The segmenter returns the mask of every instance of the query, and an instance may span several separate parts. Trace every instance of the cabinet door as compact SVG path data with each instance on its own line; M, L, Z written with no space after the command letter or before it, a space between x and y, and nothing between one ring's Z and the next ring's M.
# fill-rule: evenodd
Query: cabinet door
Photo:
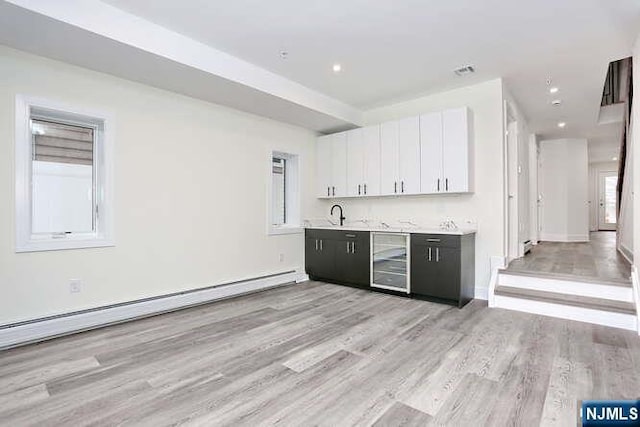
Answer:
M434 283L438 275L437 265L435 261L435 253L434 249L423 245L412 245L411 250L410 281L411 293L426 296L433 296L433 289ZM429 260L429 251L431 248L431 260Z
M445 181L445 191L450 192L465 192L470 191L469 173L470 169L469 155L470 145L468 121L468 108L460 108L444 111L443 114L443 177Z
M349 279L352 283L364 286L370 286L370 240L368 239L359 239L351 242L350 267Z
M444 299L453 300L458 300L460 291L460 248L436 247L432 249L435 253L435 266L436 274L434 279L429 285L429 289L431 296Z
M364 165L363 188L364 195L376 196L380 194L380 174L381 170L380 139L380 126L376 125L363 128Z
M398 193L407 194L416 194L420 192L420 140L419 117L415 116L399 120L398 125L399 155L399 185Z
M345 197L347 194L347 143L346 132L341 133L335 134L334 133L332 141L332 184L331 193L332 197Z
M398 186L399 176L398 172L399 160L399 148L398 121L394 121L384 123L380 125L381 150L380 191L380 195L389 195L398 194L399 189Z
M365 143L363 137L363 129L359 128L346 132L347 144L347 196L359 196L364 195L364 173L365 151Z
M317 191L317 196L321 198L326 198L331 196L332 181L331 176L333 171L332 166L332 157L333 135L318 137L316 145L316 169Z
M427 194L437 193L443 191L444 187L444 182L442 174L443 164L443 145L442 122L442 113L437 112L420 116L421 167L421 192Z

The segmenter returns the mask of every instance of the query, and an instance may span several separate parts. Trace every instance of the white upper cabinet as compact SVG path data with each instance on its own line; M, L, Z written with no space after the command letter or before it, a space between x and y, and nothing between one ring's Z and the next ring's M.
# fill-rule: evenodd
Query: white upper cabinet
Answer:
M442 113L437 112L423 115L420 118L421 161L421 188L423 193L439 193L444 187L442 172L443 168L443 144L442 121Z
M419 117L415 116L399 120L398 126L399 154L398 158L399 162L398 172L399 172L399 184L398 194L416 194L420 193L420 153L421 149L420 144L420 138Z
M317 162L316 164L317 194L319 198L336 197L343 197L347 195L347 143L346 132L323 136L318 138L317 142L316 153Z
M316 147L316 171L317 191L317 195L319 198L323 198L331 197L332 183L332 147L333 135L327 135L318 137Z
M374 125L363 128L364 160L364 171L363 194L369 196L380 195L381 153L380 130L380 125Z
M428 194L437 193L460 193L472 191L471 186L471 142L469 128L469 112L467 108L461 108L426 114L420 117L421 163L421 177L422 193Z
M380 186L380 195L393 195L398 193L399 169L399 146L398 121L393 121L384 123L380 125L381 153Z
M466 108L455 109L447 110L442 113L443 133L443 176L445 184L444 191L457 193L468 192L472 191L472 185L471 174L472 170L471 159L471 141L469 127L469 110Z
M380 181L380 125L375 125L357 129L346 132L347 136L347 196L352 197L379 195Z
M363 136L363 128L347 131L347 196L353 197L363 195L364 191L365 143Z
M472 192L472 145L470 129L470 111L465 107L411 117L339 133L318 138L317 149L317 196L323 198L342 197L354 197L417 194L461 193Z

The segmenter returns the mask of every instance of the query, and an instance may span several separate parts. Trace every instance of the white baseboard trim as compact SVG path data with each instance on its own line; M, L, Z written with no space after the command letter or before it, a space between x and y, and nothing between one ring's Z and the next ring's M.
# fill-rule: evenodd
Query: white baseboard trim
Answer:
M499 295L495 295L494 299L495 303L495 307L500 308L553 317L584 322L635 331L637 328L637 316L614 312L603 311L585 308L517 298Z
M588 234L561 234L545 233L541 233L540 239L541 241L560 242L587 242L590 240Z
M630 264L633 264L633 252L627 248L627 247L622 244L618 244L618 250L625 258Z
M634 299L636 307L637 327L637 332L640 336L640 282L636 266L632 265L631 272L631 276L633 292Z
M506 268L507 264L508 266L507 258L503 256L490 256L490 275L489 284L487 290L487 299L489 308L494 306L494 296L500 270Z
M177 310L235 296L251 293L287 284L298 283L305 280L306 275L295 270L291 270L286 272L198 289L102 307L29 321L0 326L0 350L78 332Z
M619 301L629 302L633 302L632 288L630 287L602 284L544 277L536 277L511 274L507 271L502 271L499 276L497 284L511 287L541 291L555 292L565 294L597 298L602 298Z

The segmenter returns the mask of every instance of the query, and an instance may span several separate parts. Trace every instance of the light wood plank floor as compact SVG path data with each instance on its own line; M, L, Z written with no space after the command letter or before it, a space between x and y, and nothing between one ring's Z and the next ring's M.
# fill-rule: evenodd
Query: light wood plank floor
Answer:
M486 307L482 301L474 301L461 310L449 306L316 282L307 282L61 338L0 353L0 424L8 426L103 425L271 425L294 426L408 425L575 426L577 398L636 398L640 396L640 339L632 332Z
M577 243L543 242L533 247L530 253L519 259L512 261L508 267L508 271L538 273L555 273L560 274L630 283L631 265L616 249L616 232L590 232L590 242Z

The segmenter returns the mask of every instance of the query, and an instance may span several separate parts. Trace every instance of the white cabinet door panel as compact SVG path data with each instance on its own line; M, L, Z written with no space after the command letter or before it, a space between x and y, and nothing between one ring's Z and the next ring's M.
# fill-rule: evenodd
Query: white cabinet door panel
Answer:
M399 184L398 193L405 194L416 194L420 193L420 139L419 116L398 120L399 158Z
M340 132L342 133L335 134L332 143L332 186L331 193L332 197L345 197L347 194L347 143L346 132Z
M443 164L443 145L442 122L442 113L437 112L420 116L421 161L421 187L422 193L429 194L437 193L443 191L444 187L444 183L442 174Z
M380 128L381 146L380 195L390 195L397 194L399 189L398 187L399 175L398 171L399 161L399 148L398 121L394 121L381 124Z
M469 191L469 144L468 111L466 108L460 108L445 111L442 113L443 117L443 177L445 181L445 191L450 192L465 192Z
M359 128L346 132L347 144L347 196L359 196L364 195L364 174L365 152L365 142L363 138L363 129Z
M333 135L318 137L316 144L316 170L317 192L317 196L321 198L326 198L331 196L332 179L331 176L333 171L332 168L332 157Z
M381 154L380 153L381 148L380 137L380 125L376 125L363 128L364 165L363 174L363 191L364 195L373 196L380 194Z

